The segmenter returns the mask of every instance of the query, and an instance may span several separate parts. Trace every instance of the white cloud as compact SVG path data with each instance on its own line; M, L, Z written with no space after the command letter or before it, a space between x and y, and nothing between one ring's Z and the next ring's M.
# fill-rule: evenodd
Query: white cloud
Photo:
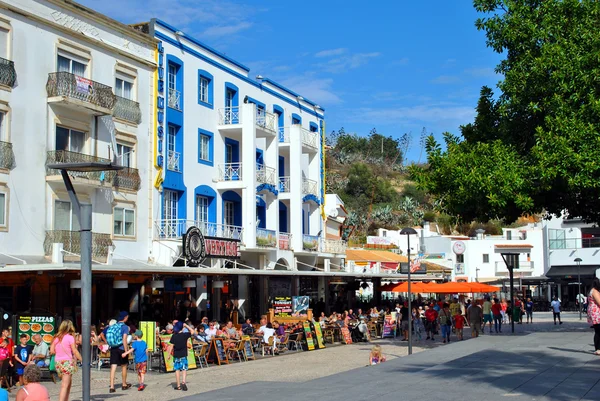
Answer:
M249 22L244 21L236 24L230 25L222 25L210 27L201 33L203 36L214 37L220 37L228 35L232 35L237 33L243 30L250 28L253 24Z
M450 75L441 75L431 80L430 82L434 84L451 84L460 82L460 78L456 76Z
M315 54L315 57L321 58L323 57L327 57L338 56L345 53L348 50L345 48L338 48L334 49L331 49L320 51Z
M475 109L470 106L466 106L450 103L437 103L412 106L404 106L385 108L365 108L349 111L347 112L348 118L356 122L369 123L375 125L404 124L426 124L426 126L431 126L435 124L451 125L456 126L467 123L472 121L475 115Z
M344 55L340 57L332 58L324 63L317 64L317 67L328 72L335 73L339 73L344 72L350 69L354 69L366 64L372 59L377 57L382 54L378 52L371 52L369 53L359 53L347 55Z
M326 110L328 106L341 103L342 99L332 90L333 79L327 78L316 78L311 74L306 74L302 75L297 75L281 81L281 84L308 99L317 103Z
M495 77L499 75L495 72L494 68L486 67L482 67L484 68L470 68L465 70L464 72L469 75L475 77Z

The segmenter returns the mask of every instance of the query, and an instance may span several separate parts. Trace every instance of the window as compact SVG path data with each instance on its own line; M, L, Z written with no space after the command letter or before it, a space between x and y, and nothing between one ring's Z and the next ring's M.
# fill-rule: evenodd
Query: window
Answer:
M0 227L6 228L7 224L7 194L4 192L0 192Z
M229 164L229 163L233 163L233 145L230 144L226 144L226 160L225 162Z
M512 240L512 232L513 231L507 230L506 234L507 236L507 240Z
M200 102L209 103L208 96L209 87L209 83L210 81L205 77L200 75L199 80L199 98Z
M5 59L9 59L8 51L9 47L8 44L10 31L7 29L0 27L0 57Z
M224 224L226 225L233 226L235 221L235 215L234 211L235 207L234 202L230 201L225 201L224 204Z
M200 134L199 152L199 156L201 160L209 161L209 151L210 137L206 135L202 134Z
M200 129L199 128L198 141L198 162L204 164L212 166L213 164L213 156L214 152L213 147L213 134L210 132Z
M132 161L133 159L133 147L124 144L118 143L117 144L117 158L123 167L133 167Z
M120 78L116 78L115 83L115 93L117 96L131 100L133 100L133 82Z
M84 153L85 140L86 134L83 132L59 126L56 126L56 139L55 150L60 151L60 150L73 152L78 153Z
M169 64L168 69L168 88L173 90L176 89L176 82L177 68L174 64Z
M116 236L135 237L135 210L130 208L118 207L114 207L114 219L113 234Z
M209 199L207 197L198 195L196 197L196 220L199 222L208 222Z
M6 114L4 111L0 111L0 141L8 142L7 133L7 129L6 124L7 126Z
M171 152L175 152L176 148L176 141L177 129L175 126L169 125L168 131L167 142L167 151Z
M54 230L77 231L81 230L80 229L78 217L73 214L70 201L55 200L54 217Z
M163 208L164 212L164 219L172 221L178 219L178 194L176 191L168 190L164 190Z
M461 255L457 255L456 254L457 258L456 262L459 263L464 263L464 254L459 254Z
M489 254L483 254L483 263L489 263Z
M66 72L74 74L80 76L85 76L86 68L86 64L80 60L75 60L74 57L68 57L65 55L60 55L59 53L57 60L57 68L58 72Z

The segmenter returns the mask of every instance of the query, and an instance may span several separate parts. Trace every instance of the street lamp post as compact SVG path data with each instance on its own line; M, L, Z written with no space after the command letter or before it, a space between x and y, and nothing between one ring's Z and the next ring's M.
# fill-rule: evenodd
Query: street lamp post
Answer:
M580 269L580 265L582 261L582 259L578 257L573 261L577 263L578 269L578 290L577 299L579 310L579 320L582 320L582 300L580 299L581 291L581 284Z
M87 172L117 170L121 170L123 167L107 162L98 162L80 162L48 164L47 168L60 170L64 182L72 204L73 210L79 221L80 225L81 269L81 324L82 346L82 401L90 401L91 369L91 342L92 276L92 206L80 203L67 171Z
M511 307L511 311L513 311L515 307L514 296L514 268L519 265L519 254L515 253L502 253L501 255L506 265L509 272L510 292ZM511 319L511 330L513 334L515 329L514 323L514 319Z
M408 227L401 230L400 235L407 235L407 251L408 273L408 355L412 355L412 312L411 289L411 275L410 252L410 235L415 235L418 233L412 227Z

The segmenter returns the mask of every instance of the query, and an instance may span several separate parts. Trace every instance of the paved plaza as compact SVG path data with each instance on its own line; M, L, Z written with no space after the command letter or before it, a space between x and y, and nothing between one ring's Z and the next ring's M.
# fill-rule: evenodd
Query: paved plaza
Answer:
M299 400L311 395L321 400L378 399L387 395L408 399L481 400L600 400L600 358L592 354L592 330L573 313L564 314L564 325L552 325L551 313L537 313L534 325L516 325L516 335L510 335L510 326L505 327L502 334L485 335L479 338L443 345L438 340L417 342L412 356L407 356L406 342L391 339L379 340L389 361L378 366L366 367L371 344L363 343L350 345L330 346L326 349L308 352L290 353L240 364L189 371L187 393L173 390L174 374L149 373L146 382L148 386L144 392L138 392L136 388L125 391L119 390L120 375L117 376L117 393L108 394L108 369L93 370L92 395L95 400L113 399L154 400L182 399L263 400L280 394L287 400ZM80 373L73 384L72 400L80 399ZM46 383L53 399L57 399L58 385ZM136 384L136 377L130 372L129 381Z

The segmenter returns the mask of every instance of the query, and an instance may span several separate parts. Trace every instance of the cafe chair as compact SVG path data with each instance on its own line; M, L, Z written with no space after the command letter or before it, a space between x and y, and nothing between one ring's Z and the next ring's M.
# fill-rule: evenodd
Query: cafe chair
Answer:
M328 342L332 344L334 343L334 329L330 328L323 330L323 338L325 342Z
M289 333L286 333L283 340L277 343L277 349L281 352L283 352L288 351L289 347L290 337Z
M100 352L99 355L98 359L97 368L99 370L101 369L103 365L110 365L110 352Z
M374 322L369 322L367 326L368 326L368 330L370 335L372 338L376 338L378 337L377 324Z
M209 345L205 343L201 343L200 345L194 352L195 357L200 368L209 367L206 356L209 349Z
M268 338L268 343L262 343L262 356L265 356L265 350L268 354L270 350L270 352L273 357L274 355L274 347L275 349L274 341L274 337L272 336Z
M235 346L235 347L231 348L228 350L230 357L229 359L238 359L239 362L244 362L245 358L244 346L244 342L242 341L238 341Z

